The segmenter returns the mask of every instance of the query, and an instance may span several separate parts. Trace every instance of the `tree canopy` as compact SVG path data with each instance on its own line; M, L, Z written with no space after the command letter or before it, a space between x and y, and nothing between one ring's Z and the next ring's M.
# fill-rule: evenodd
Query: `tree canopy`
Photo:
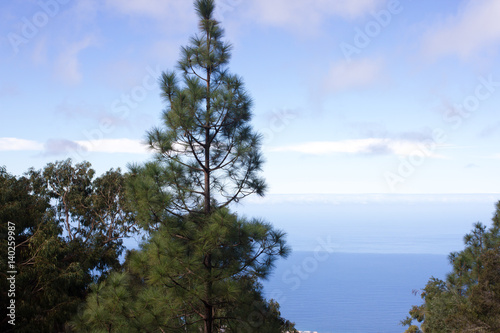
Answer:
M194 4L199 20L199 33L191 38L188 46L183 47L176 71L165 71L160 78L161 95L167 106L162 115L162 125L147 132L147 143L156 156L153 161L140 165L131 165L128 180L127 195L137 216L137 223L147 232L147 238L139 250L131 251L122 270L114 273L105 281L96 285L84 308L73 322L73 327L79 331L134 332L277 332L294 331L293 324L280 316L278 303L264 299L260 280L268 277L278 257L287 257L290 250L286 245L284 232L275 229L265 221L241 217L230 211L231 205L252 194L264 195L266 185L260 173L263 160L260 152L261 138L250 126L252 103L241 78L230 73L227 67L230 56L231 45L223 41L224 31L214 18L215 4L214 0L197 0Z
M500 332L500 202L498 202L493 219L493 224L489 229L481 223L476 223L471 233L464 236L465 249L459 252L450 253L449 260L453 268L444 281L433 277L428 282L421 295L424 302L421 306L414 306L410 311L410 316L401 323L409 327L406 332L422 332L426 333L439 332ZM414 320L421 323L421 327L412 324Z
M260 153L261 137L250 127L252 101L245 90L242 79L230 73L227 67L230 56L231 45L223 41L224 32L219 23L214 18L215 4L213 0L197 0L194 5L199 19L199 33L190 39L190 45L182 47L181 58L178 63L179 72L171 71L164 72L160 80L161 94L167 105L162 117L164 125L148 132L147 138L149 146L157 154L155 164L159 166L169 194L169 213L174 215L197 212L203 207L206 214L217 208L224 207L253 193L263 195L266 188L265 182L259 175L262 163L262 157ZM133 172L156 172L147 168L132 168Z
M1 324L2 331L7 332L15 328L15 332L46 332L63 331L66 323L76 312L78 307L84 300L92 283L105 278L111 269L120 267L119 257L123 250L123 239L136 231L134 214L129 210L125 202L124 189L125 179L119 170L111 170L99 177L94 178L95 172L87 162L75 165L69 160L49 164L42 171L30 170L22 177L11 176L5 169L0 170L0 234L7 235L8 221L15 225L16 275L16 326L7 323L7 317L3 318ZM0 293L3 306L9 302L6 285L7 261L0 260L1 272ZM0 242L2 253L7 253L7 240L3 236Z

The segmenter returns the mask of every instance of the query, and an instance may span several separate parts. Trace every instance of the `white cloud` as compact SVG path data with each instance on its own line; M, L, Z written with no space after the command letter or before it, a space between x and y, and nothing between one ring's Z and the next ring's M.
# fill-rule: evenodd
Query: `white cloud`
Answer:
M42 36L39 37L34 45L32 57L34 63L38 65L43 65L47 62L48 42L47 44L48 39L46 35Z
M172 11L180 11L184 12L187 10L192 10L193 5L191 1L153 0L144 0L140 1L132 0L107 0L106 4L125 14L136 14L157 17L161 17L167 15L172 15Z
M192 27L196 17L194 12L193 1L165 0L144 0L140 1L134 0L106 0L106 5L114 11L119 13L134 17L149 17L161 21L163 26L167 25L169 30L181 30L187 27Z
M316 32L326 18L330 16L338 16L346 18L354 18L362 16L376 8L380 4L384 2L383 0L338 0L334 1L328 0L312 0L308 1L298 0L255 0L251 2L251 9L249 13L253 18L257 18L261 23L271 25L278 26L300 31L304 33L311 33Z
M80 141L75 142L89 152L117 153L123 153L144 154L149 152L147 146L143 144L141 140L121 139L100 139L102 140Z
M75 151L84 151L87 150L75 142L69 140L61 139L49 139L44 145L44 156L61 155L65 155Z
M6 83L2 85L0 85L0 97L10 97L15 96L21 94L21 91L17 85L13 83Z
M75 24L78 26L79 30L85 27L86 24L87 28L89 24L94 21L96 17L98 12L101 8L101 2L98 0L80 0L75 3L73 9L72 7L72 12L73 18L76 18Z
M161 40L156 41L152 43L148 51L148 54L151 54L151 58L161 63L171 64L172 67L175 66L177 60L180 54L181 46L185 44L185 38L178 38L174 36L169 36L168 38Z
M89 47L95 44L95 40L92 36L88 36L83 39L77 42L69 44L65 49L60 55L56 63L56 73L61 79L67 83L74 84L79 83L82 77L80 69L79 53Z
M43 144L39 143L35 141L15 138L0 138L0 151L39 151L44 149Z
M334 92L342 90L367 86L377 81L380 77L383 65L381 61L370 59L359 59L361 60L343 61L332 64L324 80L323 89L327 92Z
M74 141L63 139L50 139L46 142L42 143L35 141L16 138L0 138L0 151L44 151L45 155L69 154L73 152L77 153L81 152L116 153L144 154L149 153L148 147L140 140L135 140L123 138L119 139L86 140L78 141Z
M449 17L438 25L429 30L424 37L423 44L424 53L433 58L451 54L455 54L463 58L468 58L484 48L500 43L500 25L498 21L500 13L500 1L496 0L468 0L457 14Z
M466 165L465 168L468 169L473 169L480 168L480 166L474 163L470 163Z
M324 155L337 153L358 154L386 155L386 154L406 156L419 152L431 157L438 158L443 158L443 156L439 155L434 152L439 146L430 149L425 147L422 143L416 141L387 139L379 138L370 138L366 139L345 140L337 141L323 141L309 142L296 145L277 147L270 147L268 150L272 152L295 152L314 155Z

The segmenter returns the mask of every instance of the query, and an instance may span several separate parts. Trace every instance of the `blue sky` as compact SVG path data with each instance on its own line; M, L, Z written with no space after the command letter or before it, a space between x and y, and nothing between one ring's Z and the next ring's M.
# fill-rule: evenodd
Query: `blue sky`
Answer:
M218 17L226 30L226 37L235 46L229 69L243 78L254 101L254 127L264 135L265 174L271 194L388 193L498 193L500 188L500 66L500 2L496 0L421 0L310 0L218 0ZM20 175L30 167L41 168L47 163L72 157L75 161L88 160L100 172L151 158L141 144L147 130L158 124L163 107L156 81L162 71L174 68L181 48L196 31L196 20L191 1L177 0L28 0L0 2L0 163L12 173Z

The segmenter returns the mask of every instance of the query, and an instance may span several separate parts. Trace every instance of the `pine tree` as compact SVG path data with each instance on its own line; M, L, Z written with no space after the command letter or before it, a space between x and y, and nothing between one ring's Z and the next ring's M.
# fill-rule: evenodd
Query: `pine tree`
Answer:
M157 160L169 179L169 192L171 196L171 214L178 216L187 213L199 213L202 206L205 216L219 208L227 206L253 193L263 196L266 186L264 180L258 176L262 164L260 136L252 131L250 124L252 102L245 90L242 79L229 73L226 66L230 58L231 45L223 42L223 31L218 22L213 18L215 7L213 0L200 0L195 2L196 11L199 17L199 34L191 38L191 45L182 48L182 57L178 65L182 75L182 86L178 75L174 72L164 72L161 78L162 95L167 104L167 108L163 114L164 127L151 130L148 134L148 142L151 149L157 153Z
M162 96L167 105L162 118L164 125L147 132L148 146L156 153L154 162L130 166L129 198L135 205L138 221L149 237L139 251L132 251L127 258L126 270L110 277L110 280L96 287L96 292L90 297L86 308L74 322L74 327L80 331L123 331L214 332L278 332L293 331L293 324L280 317L277 302L264 300L259 280L268 277L277 258L287 256L289 252L283 232L273 229L269 223L255 219L249 220L238 216L229 210L231 205L252 194L263 195L266 188L265 182L259 175L263 161L260 151L261 139L250 127L252 102L245 89L241 78L229 73L227 66L230 56L231 45L223 41L223 30L214 18L215 0L198 0L194 3L199 19L199 34L190 39L190 45L183 48L177 71L164 72L160 79Z
M82 313L73 322L74 330L80 332L206 332L208 319L212 324L212 332L256 332L263 333L294 332L294 325L280 316L278 303L264 300L258 278L268 274L275 256L283 249L282 234L273 231L269 225L258 221L247 221L239 219L225 208L211 215L210 219L202 227L196 224L200 221L173 220L171 225L164 224L138 251L132 251L128 254L124 271L112 274L103 282L95 286ZM208 251L212 254L212 269L208 271L203 259ZM205 311L207 303L212 306L212 317L207 319Z
M459 252L450 253L449 259L453 269L447 276L445 281L435 278L431 278L422 292L423 304L419 306L413 306L407 319L401 323L409 327L407 332L500 332L500 327L500 222L500 202L498 202L492 225L488 230L482 223L475 224L472 232L464 237L465 249ZM420 331L416 325L412 325L413 319L422 324Z
M184 85L180 87L178 78L175 72L163 73L161 85L162 94L168 105L163 117L165 127L152 130L148 136L149 146L157 152L157 161L162 167L162 172L167 173L167 181L170 188L170 212L178 217L184 214L198 214L203 204L203 215L209 216L212 212L252 193L263 194L265 189L264 181L256 174L261 169L262 159L259 152L260 140L259 136L252 132L249 122L251 118L251 101L244 89L241 79L227 71L226 66L229 60L231 46L223 41L223 30L214 18L215 3L211 0L199 0L194 4L199 18L199 35L192 37L190 46L182 48L182 58L179 63ZM212 304L206 304L205 314L206 322L205 332L211 332L213 324L213 311ZM212 254L207 251L203 262L209 273L212 268ZM207 283L206 290L211 291L211 285Z

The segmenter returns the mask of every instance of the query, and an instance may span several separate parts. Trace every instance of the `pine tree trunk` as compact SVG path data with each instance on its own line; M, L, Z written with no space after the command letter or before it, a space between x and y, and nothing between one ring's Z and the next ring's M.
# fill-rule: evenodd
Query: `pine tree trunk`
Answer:
M206 292L205 309L205 317L204 321L205 325L205 333L213 333L213 307L210 303L211 301L212 291L211 278L210 276L212 268L211 263L211 254L209 253L205 255L204 261L204 265L208 271L208 280L205 285ZM210 197L210 184L209 161L209 136L210 134L208 128L206 130L206 140L207 146L205 150L205 193L204 212L207 219L211 212Z
M208 304L205 307L205 313L206 317L204 321L205 325L204 331L206 332L204 333L213 333L213 306L212 306Z
M209 128L210 120L210 80L211 74L209 69L207 72L207 86L206 109L207 114L206 118L205 139L205 177L204 181L205 185L204 196L204 212L206 217L210 216L211 210L210 175L210 126ZM211 278L210 276L212 268L211 263L211 253L205 254L204 263L208 271L208 281L206 281L206 292L205 315L204 324L205 322L205 333L213 333L213 306L211 305L212 291ZM207 44L209 48L209 36L207 36Z
M208 271L208 281L206 281L205 290L206 288L205 313L205 317L204 321L205 325L205 333L213 333L213 306L210 304L211 300L212 288L210 278L211 268L212 270L211 261L211 254L209 253L205 255L204 262L205 266ZM209 131L207 127L206 132L206 142L207 146L205 150L205 192L204 212L207 219L210 214L211 210L210 199L210 184L209 161Z
M210 134L209 129L207 124L207 128L205 130L205 165L204 178L205 176L204 183L205 188L204 191L204 212L206 216L210 215L211 210L210 203L210 169L209 171L210 165Z

